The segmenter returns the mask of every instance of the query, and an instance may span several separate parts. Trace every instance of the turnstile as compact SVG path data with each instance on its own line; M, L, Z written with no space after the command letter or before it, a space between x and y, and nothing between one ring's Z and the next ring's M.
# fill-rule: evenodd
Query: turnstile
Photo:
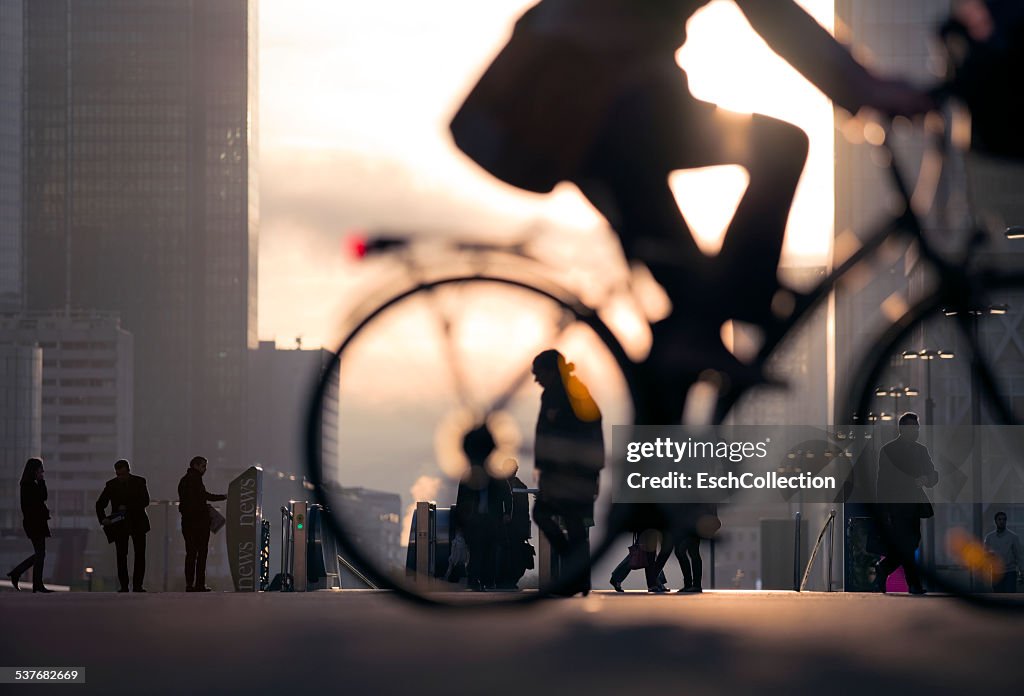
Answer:
M333 589L376 589L375 585L339 553L337 542L325 521L326 512L322 505L294 500L281 507L281 571L268 588L273 591L296 591L300 592Z

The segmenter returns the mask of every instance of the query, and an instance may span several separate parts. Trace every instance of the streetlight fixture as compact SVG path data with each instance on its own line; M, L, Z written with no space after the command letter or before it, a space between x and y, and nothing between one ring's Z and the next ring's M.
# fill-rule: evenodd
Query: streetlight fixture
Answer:
M901 354L903 359L919 359L923 360L944 359L951 359L955 358L955 354L950 351L922 349L917 351L905 351Z
M890 386L888 387L878 387L875 392L875 396L880 397L889 397L893 399L893 414L899 414L899 398L915 397L919 395L919 391L913 387L905 386ZM881 420L888 420L883 417ZM882 416L887 415L883 412Z
M914 351L910 350L902 352L901 357L905 360L922 360L925 366L926 385L925 390L925 423L929 426L934 425L934 400L932 399L931 366L932 361L938 359L954 359L956 355L952 352L939 349L921 349Z
M1024 226L1010 226L1005 231L1005 235L1006 239L1013 240L1020 239L1024 239Z
M945 316L950 317L963 315L975 318L978 317L992 315L1003 315L1007 314L1009 310L1009 306L1005 304L995 304L982 307L961 309L957 308L943 308L941 311Z

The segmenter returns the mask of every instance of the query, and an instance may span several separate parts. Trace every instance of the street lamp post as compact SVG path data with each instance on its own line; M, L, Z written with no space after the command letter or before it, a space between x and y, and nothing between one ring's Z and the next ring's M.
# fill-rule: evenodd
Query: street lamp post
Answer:
M932 397L931 364L934 359L953 359L956 355L950 351L927 349L922 349L917 351L904 351L901 356L905 360L922 360L925 366L925 421L928 426L934 425L934 401ZM931 430L929 446L933 446Z
M972 506L973 534L979 541L982 537L984 528L982 494L983 480L981 466L982 459L980 450L981 442L976 429L981 423L981 405L978 393L979 374L980 370L978 319L983 316L995 316L1007 314L1009 307L1005 303L974 308L949 308L941 310L946 317L966 317L969 321L972 341L970 391L972 435L971 460L972 468L972 487L975 501ZM971 575L972 590L979 589L981 580L972 568Z
M933 456L935 452L934 443L934 400L932 394L931 367L933 359L953 359L956 355L952 352L939 349L921 349L916 351L904 351L901 356L905 360L919 360L923 362L925 367L925 422L927 426L927 448ZM926 522L926 540L927 562L930 574L934 575L935 567L936 542L935 535L935 517L929 517Z

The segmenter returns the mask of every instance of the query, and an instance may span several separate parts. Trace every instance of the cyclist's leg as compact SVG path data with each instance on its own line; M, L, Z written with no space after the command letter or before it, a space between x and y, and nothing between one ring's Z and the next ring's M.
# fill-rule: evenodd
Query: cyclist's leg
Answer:
M686 306L689 314L706 315L709 321L733 316L734 309L754 297L766 308L776 284L776 272L791 201L807 155L807 138L799 128L769 117L731 114L691 97L682 74L673 64L647 68L643 78L616 102L592 148L576 183L618 232L627 257L644 261L678 306ZM747 170L751 181L732 221L717 260L707 259L697 248L666 181L671 171L722 164L739 164ZM717 294L716 302L706 302L708 290ZM697 290L705 301L694 302Z

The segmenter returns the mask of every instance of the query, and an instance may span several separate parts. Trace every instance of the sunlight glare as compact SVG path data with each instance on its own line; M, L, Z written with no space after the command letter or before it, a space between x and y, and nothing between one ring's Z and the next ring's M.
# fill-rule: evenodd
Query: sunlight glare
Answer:
M676 171L669 176L669 183L678 206L701 251L708 256L717 255L721 248L727 228L749 181L748 173L738 164Z

